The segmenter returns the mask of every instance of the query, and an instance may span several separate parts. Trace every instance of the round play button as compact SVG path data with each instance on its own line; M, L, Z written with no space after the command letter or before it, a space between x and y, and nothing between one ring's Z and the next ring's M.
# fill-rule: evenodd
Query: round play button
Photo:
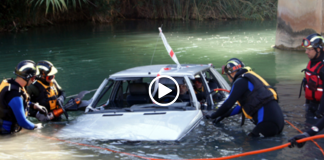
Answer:
M158 98L161 98L171 92L172 92L172 90L164 85L160 83L158 83Z
M153 79L149 86L149 95L152 101L156 104L162 106L168 106L172 104L178 99L179 95L179 86L176 80L170 76L162 75ZM171 80L175 83L176 87L177 93L175 97L171 102L167 103L160 103L155 100L152 95L151 90L152 86L156 81L155 86L158 87L158 97L159 99L164 97L166 95L172 92L172 90L164 85L158 82L160 78L167 78Z

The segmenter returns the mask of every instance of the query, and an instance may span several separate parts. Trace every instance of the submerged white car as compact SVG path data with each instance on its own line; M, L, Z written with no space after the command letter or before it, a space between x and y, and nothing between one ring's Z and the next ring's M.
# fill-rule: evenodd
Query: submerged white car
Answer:
M220 104L227 96L225 92L217 92L220 94L211 94L215 88L230 89L229 85L219 73L214 69L212 65L190 64L181 66L181 68L177 68L177 65L153 65L137 67L118 72L105 79L89 101L83 101L82 104L86 104L85 113L60 131L57 136L64 137L70 135L68 132L72 132L73 138L87 138L111 140L144 141L176 141L182 138L200 123L203 117L202 109L213 109L218 103ZM176 88L174 82L166 78L162 78L157 81L173 91L159 99L154 92L154 86L149 91L149 86L152 80L159 75L164 75L169 76L175 79L179 85L185 85L188 90L185 94L180 94L174 104L166 106L161 106L152 102L149 93L153 94L153 98L160 103L167 103L173 100L176 96ZM195 93L194 84L195 79L202 83L204 89L199 95Z

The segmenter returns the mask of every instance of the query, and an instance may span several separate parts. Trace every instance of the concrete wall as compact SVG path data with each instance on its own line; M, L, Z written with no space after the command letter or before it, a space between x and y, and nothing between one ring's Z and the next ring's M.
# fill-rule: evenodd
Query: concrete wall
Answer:
M309 35L309 34L316 33L322 34L324 32L323 17L324 19L323 12L324 4L324 0L278 0L277 26L276 36L276 40L275 44L276 48L285 49L291 49L296 50L304 49L299 45L301 45L302 39Z

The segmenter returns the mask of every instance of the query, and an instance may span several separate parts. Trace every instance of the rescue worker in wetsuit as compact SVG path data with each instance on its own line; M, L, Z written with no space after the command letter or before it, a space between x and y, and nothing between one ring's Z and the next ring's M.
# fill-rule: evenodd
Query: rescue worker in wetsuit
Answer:
M312 34L303 39L302 46L306 49L305 52L310 60L305 71L305 90L306 104L308 101L308 109L314 113L317 118L321 118L315 125L302 134L297 135L288 140L291 142L290 148L296 146L299 148L303 147L305 143L297 143L296 141L300 139L315 135L324 128L324 119L323 115L324 107L324 98L323 91L324 71L323 62L324 57L323 50L323 41L324 41L322 36L318 34Z
M324 113L324 103L320 103L324 101L323 89L324 73L324 63L323 42L323 38L321 35L317 34L312 34L305 38L303 40L302 45L306 50L305 52L310 60L307 65L306 69L305 69L301 71L305 71L305 77L303 81L302 86L304 86L306 102L306 106L308 106L308 110L315 114L316 117L319 118L323 117Z
M207 114L205 117L208 119L215 119L214 123L217 123L226 117L234 115L243 112L242 117L242 126L244 123L245 117L250 119L256 126L249 135L253 137L260 137L258 136L267 137L274 136L281 133L283 129L284 125L284 120L282 111L278 104L277 99L277 93L269 85L264 79L250 69L250 67L245 67L243 63L237 58L233 58L228 60L226 66L223 66L223 74L225 73L232 84L231 92L230 92L229 96L219 108L217 111L211 114ZM233 108L232 108L236 101L239 105Z
M60 109L62 104L64 103L65 98L64 93L60 86L58 84L55 79L55 75L58 71L57 70L51 62L45 60L41 60L43 61L39 61L36 65L36 68L39 70L40 74L36 79L38 81L36 81L27 88L27 91L31 97L31 101L39 104L46 107L48 111L48 115L42 114L39 112L32 110L30 115L35 117L40 121L47 121L51 120L53 121L57 121L61 120L62 109Z
M36 67L34 62L30 60L24 60L19 63L16 67L14 73L18 76L14 79L5 79L1 82L0 87L0 134L8 134L18 132L23 128L30 130L37 128L37 125L30 122L27 118L29 107L31 107L41 112L46 114L47 112L46 107L42 106L29 102L29 96L26 91L25 87L31 84L35 79L37 72Z

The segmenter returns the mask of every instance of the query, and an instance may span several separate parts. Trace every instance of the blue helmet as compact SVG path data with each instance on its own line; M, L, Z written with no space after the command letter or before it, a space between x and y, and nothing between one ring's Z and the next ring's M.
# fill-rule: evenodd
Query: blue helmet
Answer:
M303 39L301 46L307 48L323 48L323 43L324 39L323 38L320 34L315 33L313 34L312 34Z
M228 60L226 64L226 66L225 64L222 68L222 74L230 74L236 71L240 70L244 67L245 67L244 63L240 60L236 58L232 58Z

